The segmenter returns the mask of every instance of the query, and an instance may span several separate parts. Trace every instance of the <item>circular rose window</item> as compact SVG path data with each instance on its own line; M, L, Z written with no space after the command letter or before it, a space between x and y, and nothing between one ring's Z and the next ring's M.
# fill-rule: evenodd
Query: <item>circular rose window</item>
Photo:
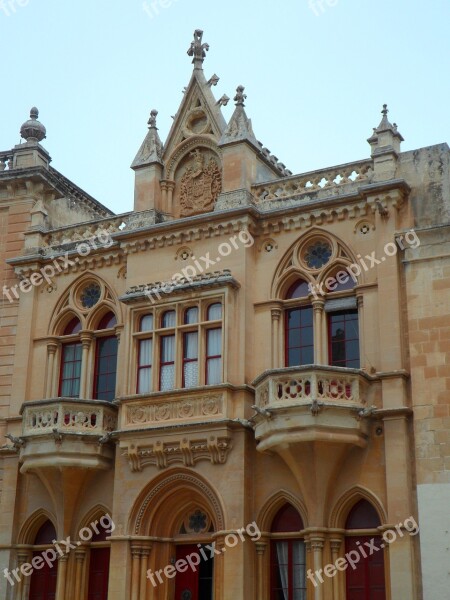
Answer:
M99 301L101 294L101 289L99 285L95 283L93 283L86 286L81 292L80 297L80 301L83 307L87 309L93 307Z
M317 241L312 244L306 248L304 255L304 260L307 266L311 269L319 269L328 263L331 257L332 253L332 247L328 242L324 241Z

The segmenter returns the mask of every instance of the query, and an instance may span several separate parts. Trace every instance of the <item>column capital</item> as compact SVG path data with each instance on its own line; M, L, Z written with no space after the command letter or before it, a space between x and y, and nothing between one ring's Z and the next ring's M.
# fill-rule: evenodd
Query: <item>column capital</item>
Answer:
M282 312L283 312L281 308L271 308L271 314L272 320L278 320L281 318Z
M313 298L311 301L314 311L323 311L324 305L325 305L325 301L324 298Z
M267 543L265 542L257 542L255 543L256 549L256 551L258 555L262 555L264 554L267 547Z
M80 332L80 338L83 348L89 348L94 338L94 333L88 330L83 330L81 331Z
M57 338L52 338L47 341L47 351L49 355L51 354L55 354L59 346L59 342Z

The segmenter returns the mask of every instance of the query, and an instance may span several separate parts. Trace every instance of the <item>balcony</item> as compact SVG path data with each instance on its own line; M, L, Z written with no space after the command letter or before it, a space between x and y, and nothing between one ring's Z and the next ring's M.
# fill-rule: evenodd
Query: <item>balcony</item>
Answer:
M360 370L336 367L310 366L296 367L267 371L255 380L257 413L255 432L259 451L274 450L294 444L311 442L337 443L365 447L368 437L368 421L366 417L370 415L377 391L374 379Z
M107 402L94 400L81 400L69 398L56 399L25 403L22 408L22 445L20 449L21 473L44 468L72 467L86 469L105 469L110 467L114 456L114 448L109 440L111 432L117 428L117 407Z

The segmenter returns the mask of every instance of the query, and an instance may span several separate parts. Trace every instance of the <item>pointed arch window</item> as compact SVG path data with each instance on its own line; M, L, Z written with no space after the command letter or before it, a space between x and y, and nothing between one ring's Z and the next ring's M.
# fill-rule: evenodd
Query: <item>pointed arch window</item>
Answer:
M294 366L305 365L314 363L314 342L313 319L313 309L308 300L309 289L306 281L299 279L291 285L286 295L286 300L298 299L301 302L296 306L285 311L285 366L289 367Z
M58 561L56 559L51 566L46 562L41 568L33 570L30 581L29 600L54 600L57 586ZM53 547L53 541L57 539L56 531L54 526L48 519L42 525L36 535L33 545L35 548L33 552L33 558L42 557L42 552Z
M271 546L271 581L270 600L306 600L306 554L305 543L301 535L304 528L303 522L297 510L287 502L278 512L273 520L271 530L272 537ZM291 534L298 533L298 537Z
M62 343L60 376L59 389L59 396L63 397L78 398L80 394L81 368L82 360L82 342L78 339L73 341L66 341ZM80 320L74 316L66 326L63 332L63 336L73 336L78 334L82 327Z
M378 514L372 505L366 500L359 500L351 510L347 518L345 526L346 531L345 549L346 553L356 551L361 558L355 569L346 570L346 598L357 598L361 600L370 600L374 598L381 600L386 600L385 575L385 566L382 537L378 534L378 528L381 524ZM365 548L366 543L378 549L364 557L360 551L361 547ZM373 534L365 535L353 534L354 530L373 530Z
M96 352L94 378L94 387L93 398L99 400L112 401L115 397L116 385L117 363L118 341L114 328L117 323L114 313L108 312L101 319L97 327Z

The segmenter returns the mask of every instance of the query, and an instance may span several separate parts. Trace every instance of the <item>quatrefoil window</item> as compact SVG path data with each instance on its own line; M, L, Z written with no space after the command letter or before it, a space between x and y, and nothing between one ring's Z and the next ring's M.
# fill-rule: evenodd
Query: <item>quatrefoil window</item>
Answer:
M319 269L328 263L331 257L332 253L332 247L328 242L324 241L317 241L307 247L304 256L304 260L307 266L312 269Z
M83 307L87 309L92 307L97 304L100 299L101 295L101 289L99 285L95 283L91 283L85 287L82 291L80 295L80 300Z

